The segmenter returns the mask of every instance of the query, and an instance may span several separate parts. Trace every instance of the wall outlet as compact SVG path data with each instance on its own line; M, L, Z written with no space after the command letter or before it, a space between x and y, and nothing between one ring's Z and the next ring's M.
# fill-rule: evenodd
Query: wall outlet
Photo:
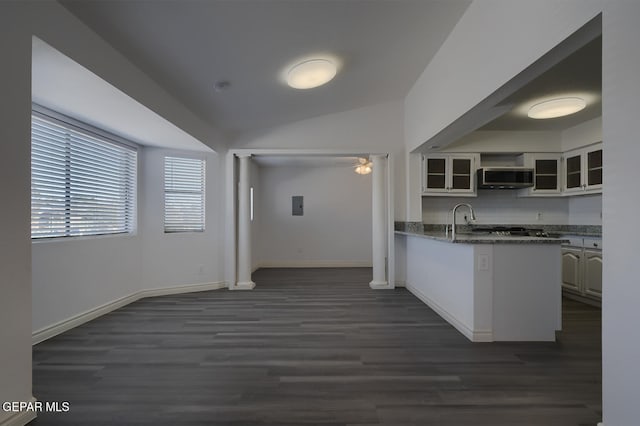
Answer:
M489 255L483 254L485 255L478 255L477 260L477 269L480 271L488 271L489 269Z

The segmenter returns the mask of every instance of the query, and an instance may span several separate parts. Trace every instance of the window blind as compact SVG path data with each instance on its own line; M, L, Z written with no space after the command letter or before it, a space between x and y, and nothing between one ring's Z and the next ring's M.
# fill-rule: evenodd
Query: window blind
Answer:
M137 153L135 149L111 142L107 139L82 130L53 118L32 114L31 194L31 228L32 238L66 237L126 233L133 233L135 221Z
M165 157L164 168L165 177L164 188L165 197L164 228L166 233L183 232L199 232L204 231L205 212L204 203L205 175L205 160L176 157Z

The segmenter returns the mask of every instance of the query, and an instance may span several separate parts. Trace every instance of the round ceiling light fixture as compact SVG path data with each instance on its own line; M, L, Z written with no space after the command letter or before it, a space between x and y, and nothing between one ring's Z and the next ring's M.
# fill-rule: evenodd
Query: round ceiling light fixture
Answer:
M327 59L310 59L299 63L290 68L287 74L286 80L288 85L293 88L300 89L311 89L325 84L334 78L337 72L337 67L335 63Z
M576 113L580 111L586 107L586 102L583 98L577 97L564 97L547 100L536 104L530 107L527 115L531 118L536 119L547 119L560 117Z

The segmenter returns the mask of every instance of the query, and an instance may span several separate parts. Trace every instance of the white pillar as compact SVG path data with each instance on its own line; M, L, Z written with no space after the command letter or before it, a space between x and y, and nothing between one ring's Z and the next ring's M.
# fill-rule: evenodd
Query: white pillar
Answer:
M249 290L254 288L255 284L251 279L251 229L250 206L250 154L239 155L238 205L238 233L237 256L237 283L230 289L239 290Z
M373 279L370 283L370 287L375 289L388 288L388 282L386 278L386 239L387 233L385 207L385 175L386 155L371 155L372 167L372 249Z

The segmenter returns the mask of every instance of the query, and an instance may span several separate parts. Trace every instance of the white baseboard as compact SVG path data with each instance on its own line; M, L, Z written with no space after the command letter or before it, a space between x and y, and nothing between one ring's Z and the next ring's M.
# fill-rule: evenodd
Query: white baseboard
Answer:
M370 288L376 290L380 290L393 289L389 282L385 281L371 281L369 284Z
M76 315L72 317L36 331L32 333L32 344L34 345L78 326L134 302L143 298L169 295L221 289L227 287L226 282L215 282L211 283L203 283L142 290Z
M433 310L472 342L494 342L492 330L473 330L459 320L452 314L447 311L447 310L431 299L418 289L409 283L405 283L406 288L410 292Z
M229 290L251 290L255 287L255 283L251 281L247 281L249 282L238 282L231 286L229 286Z
M407 282L403 281L396 280L395 283L395 287L404 287L402 288L406 287L406 283Z
M24 426L37 417L36 411L23 411L17 413L2 421L0 421L0 426ZM38 400L32 396L29 402L34 403Z
M32 333L32 344L34 345L78 326L129 304L140 299L139 292L121 298L76 315L64 320L38 330Z
M324 261L292 260L290 261L265 261L259 263L258 268L331 268L365 267L373 267L370 261Z
M206 291L222 289L227 288L227 284L224 282L214 282L212 283L205 283L177 286L165 288L148 289L138 292L141 298L160 296Z

